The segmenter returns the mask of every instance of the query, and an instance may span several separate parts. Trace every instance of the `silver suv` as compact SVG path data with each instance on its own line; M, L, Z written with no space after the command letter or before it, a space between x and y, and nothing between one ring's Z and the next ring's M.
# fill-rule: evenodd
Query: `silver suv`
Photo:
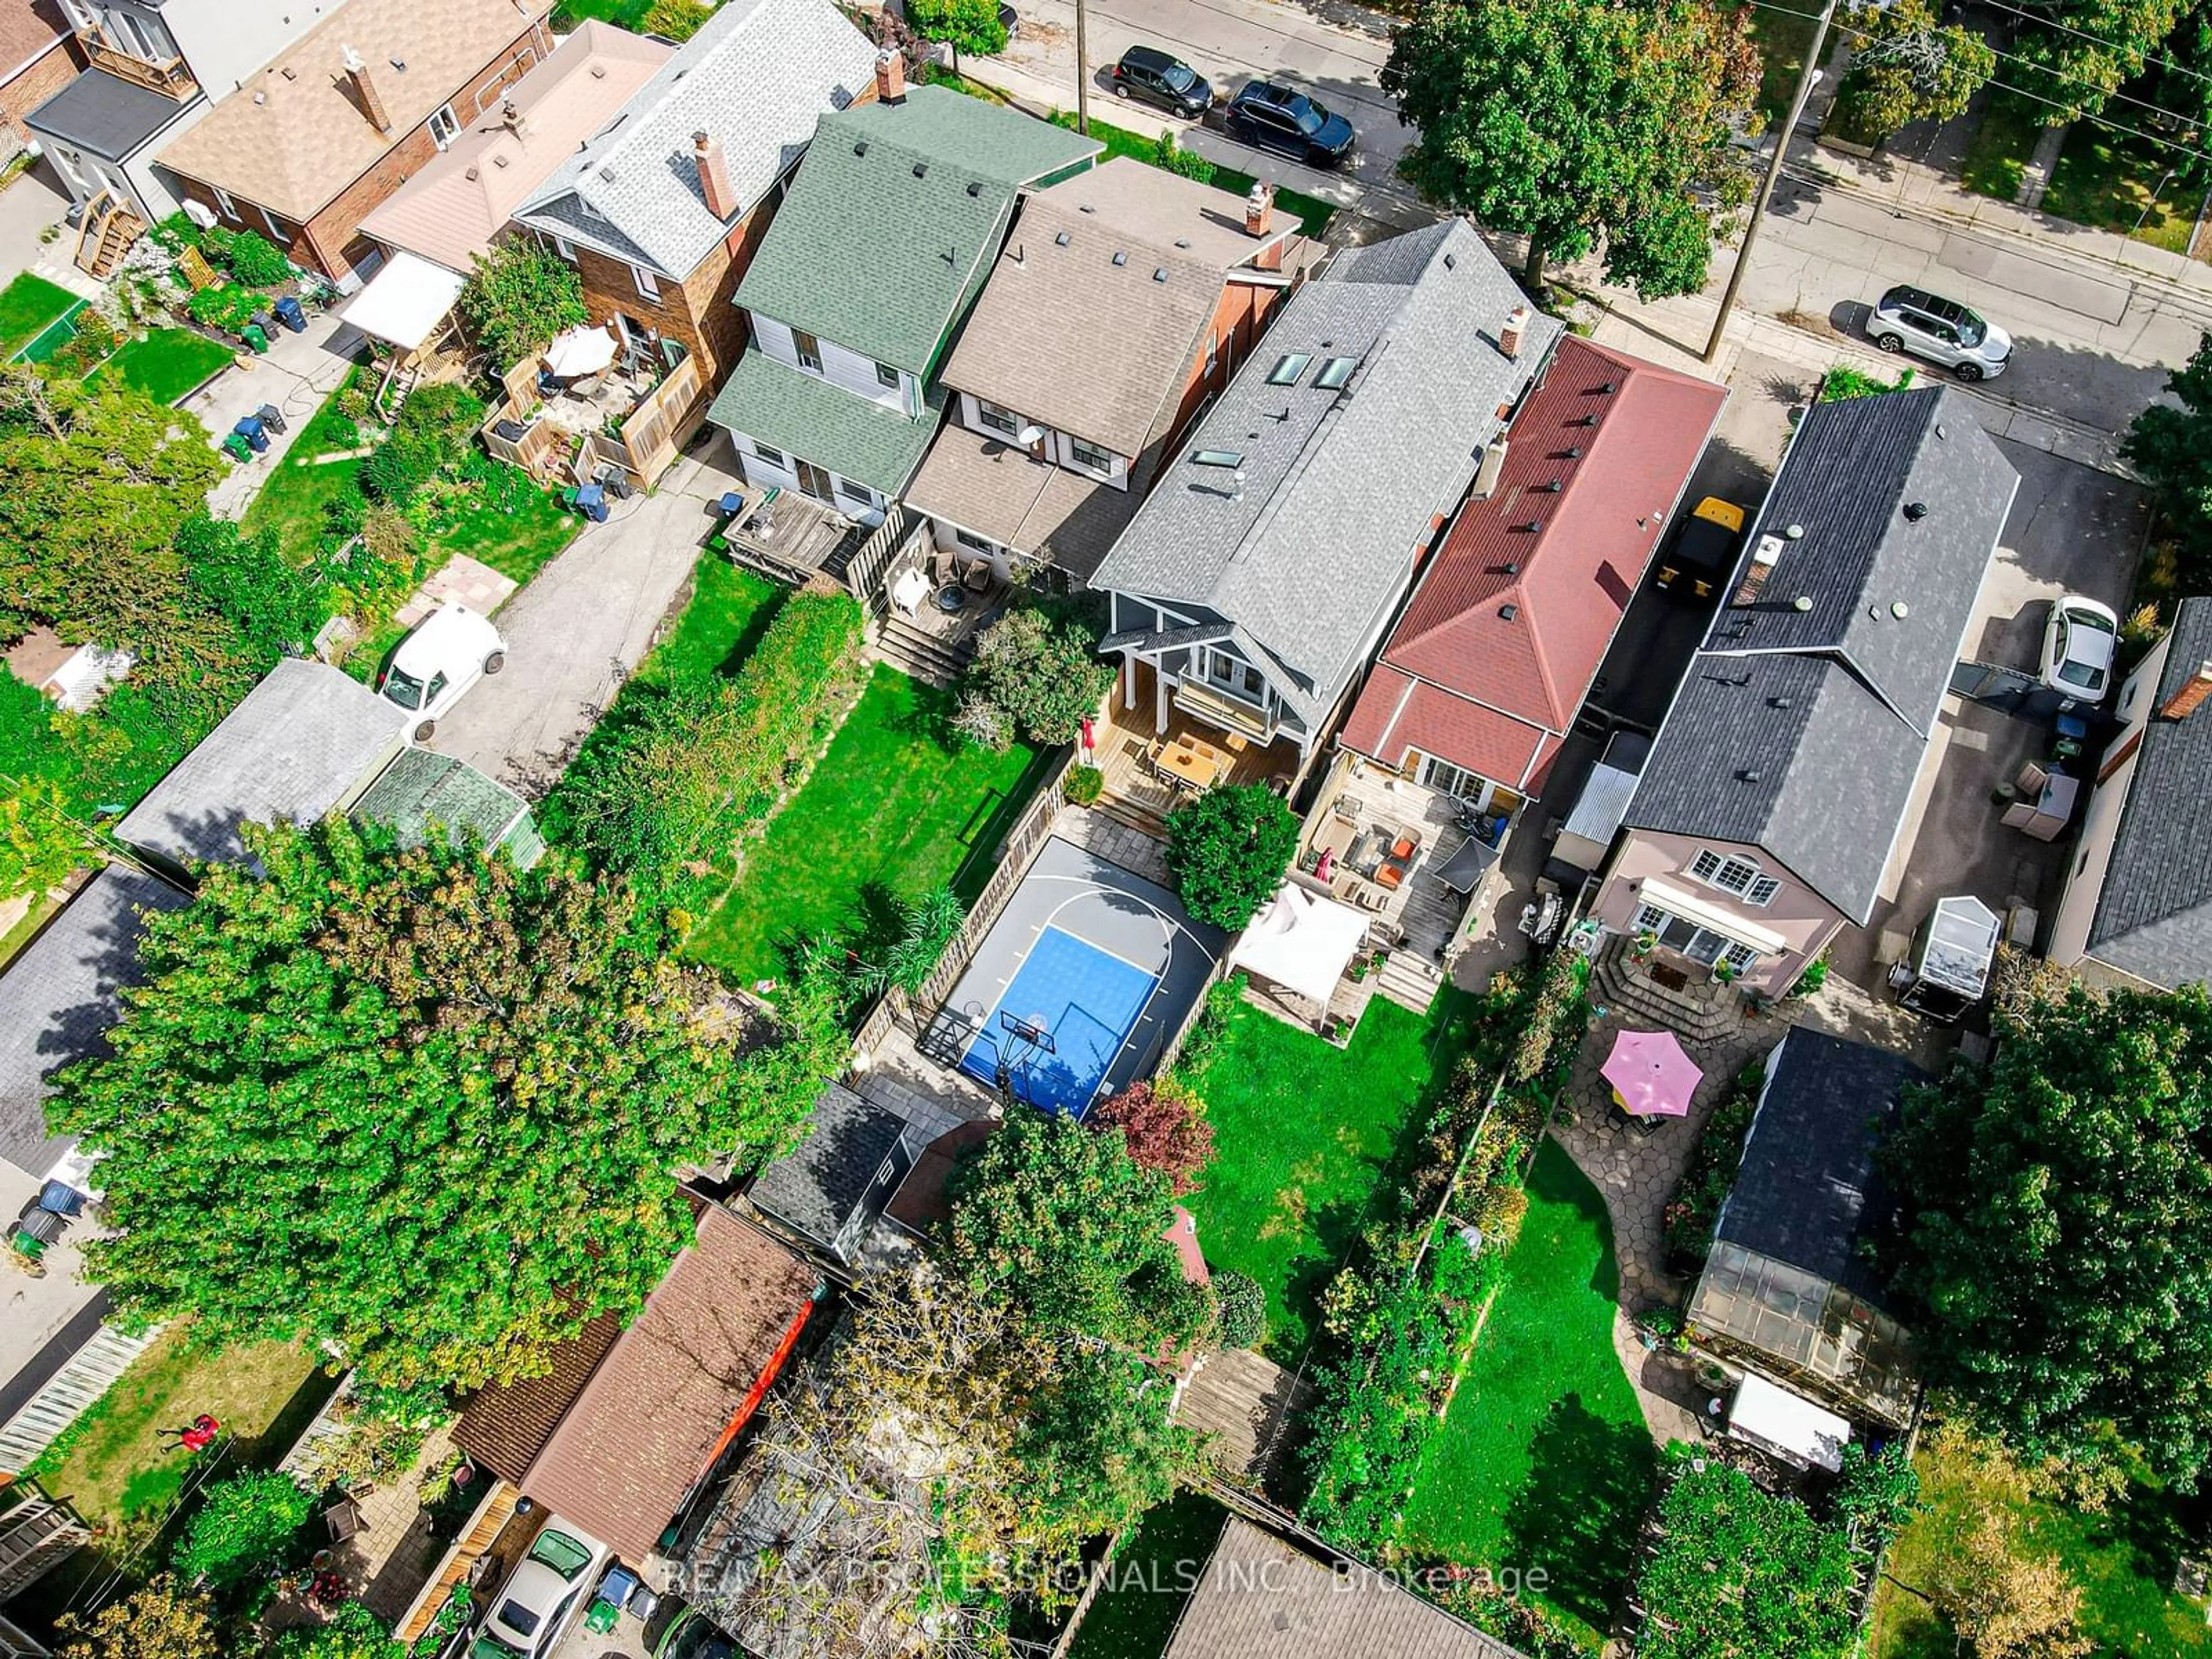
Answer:
M2001 374L2008 365L2014 343L2007 332L1965 306L1906 285L1889 289L1874 307L1866 331L1882 350L1892 353L1909 353L1949 369L1960 380L1972 382Z

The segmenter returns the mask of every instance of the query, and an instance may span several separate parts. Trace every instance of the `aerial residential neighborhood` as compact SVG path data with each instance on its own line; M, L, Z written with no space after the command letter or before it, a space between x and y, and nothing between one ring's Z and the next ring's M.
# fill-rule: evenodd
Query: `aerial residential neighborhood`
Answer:
M1435 0L0 0L0 1659L2146 1659L2212 1651L2212 148L2202 8Z

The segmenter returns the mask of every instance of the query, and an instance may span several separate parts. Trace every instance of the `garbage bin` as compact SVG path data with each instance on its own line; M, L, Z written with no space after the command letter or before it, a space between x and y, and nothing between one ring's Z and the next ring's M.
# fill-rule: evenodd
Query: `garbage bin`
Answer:
M255 453L265 453L270 444L262 421L253 415L240 418L233 428L234 434L244 440Z
M246 346L256 354L265 354L270 348L268 336L263 328L257 324L249 323L241 333L241 338Z
M281 410L275 404L264 404L255 411L256 416L270 431L279 434L287 432L288 424Z
M303 308L297 298L289 295L278 298L273 307L276 317L288 331L296 333L303 332L307 326L307 317Z
M253 452L245 438L234 432L225 436L221 446L223 452L240 463L250 462L253 458Z
M576 490L575 507L593 522L605 522L610 515L604 487L594 483L582 486Z

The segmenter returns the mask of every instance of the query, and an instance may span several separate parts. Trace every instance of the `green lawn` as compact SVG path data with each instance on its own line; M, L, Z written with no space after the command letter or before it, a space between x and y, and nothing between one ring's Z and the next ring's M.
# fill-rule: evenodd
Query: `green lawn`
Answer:
M0 362L10 361L48 326L78 307L82 301L68 289L33 274L24 271L0 289Z
M1538 1598L1579 1626L1595 1645L1631 1572L1637 1526L1652 1496L1658 1460L1632 1389L1611 1346L1619 1274L1603 1200L1556 1143L1545 1141L1528 1183L1529 1208L1521 1236L1507 1259L1503 1285L1457 1391L1438 1441L1405 1514L1406 1538L1417 1547L1467 1565L1545 1571L1551 1583Z
M743 877L690 939L689 951L744 981L775 977L788 966L785 948L799 939L844 930L878 896L908 897L947 883L970 896L988 878L993 850L1030 797L1042 758L1019 744L1003 757L978 750L950 732L954 696L878 665L863 696L807 783L748 848Z
M2002 89L1991 90L1984 113L1969 142L1962 167L1961 184L1967 191L2008 202L2016 199L2025 168L2043 130L2039 117L2043 106Z
M1785 118L1796 92L1806 54L1818 22L1814 17L1795 15L1800 10L1811 11L1810 7L1780 9L1765 5L1749 8L1748 27L1761 59L1761 77L1756 106L1771 127Z
M310 419L249 506L243 522L251 532L274 527L285 551L296 562L305 562L317 549L324 527L326 507L358 490L359 462L342 459L319 465L313 463L318 455L349 451L362 446L353 423L338 410L338 393L364 372L357 364Z
M234 361L232 350L193 331L177 328L150 329L146 338L126 343L94 372L93 380L113 374L160 403L171 404L189 394Z
M1269 1357L1295 1365L1316 1324L1318 1298L1371 1214L1409 1121L1447 1076L1469 1036L1472 1003L1458 993L1446 993L1425 1018L1378 997L1370 1003L1347 1049L1245 1004L1235 1010L1221 1042L1188 1079L1207 1104L1218 1153L1200 1190L1188 1199L1208 1262L1251 1275L1267 1294Z
M1089 1610L1069 1652L1069 1659L1156 1659L1164 1651L1176 1619L1225 1527L1227 1510L1212 1498L1187 1489L1146 1514L1133 1535L1125 1540L1114 1561L1113 1576Z
M706 673L733 672L758 641L787 590L719 556L704 556L695 568L693 592L673 632L659 644L641 665L635 678L648 684L673 683Z
M580 21L596 19L635 33L641 31L644 17L651 7L652 0L561 0L550 20L555 30L564 33L573 30Z
M526 584L549 561L563 550L580 531L584 520L577 514L564 510L553 495L539 490L531 495L523 507L511 514L493 507L476 505L459 511L427 538L427 568L434 571L454 556L466 554L520 584Z
M1104 145L1104 158L1126 157L1154 166L1155 140L1094 118L1089 123L1090 137ZM1278 186L1274 199L1279 209L1299 217L1308 237L1322 238L1336 209L1334 204L1299 191ZM1239 196L1248 194L1256 180L1254 175L1216 163L1211 181L1214 187ZM1064 113L1058 118L1059 124L1072 130L1076 123L1073 114Z
M2118 231L2153 246L2176 252L2185 252L2205 191L2167 175L2179 153L2152 141L2085 120L2075 123L2068 131L2041 205L2044 213L2100 229Z

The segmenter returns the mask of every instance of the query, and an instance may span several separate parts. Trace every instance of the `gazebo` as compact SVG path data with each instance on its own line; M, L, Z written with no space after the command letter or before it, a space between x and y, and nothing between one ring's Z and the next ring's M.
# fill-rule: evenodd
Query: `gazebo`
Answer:
M1243 969L1303 1002L1314 1006L1316 1027L1325 1025L1335 987L1364 940L1370 920L1364 912L1287 880L1262 912L1249 924L1231 955L1231 966Z

